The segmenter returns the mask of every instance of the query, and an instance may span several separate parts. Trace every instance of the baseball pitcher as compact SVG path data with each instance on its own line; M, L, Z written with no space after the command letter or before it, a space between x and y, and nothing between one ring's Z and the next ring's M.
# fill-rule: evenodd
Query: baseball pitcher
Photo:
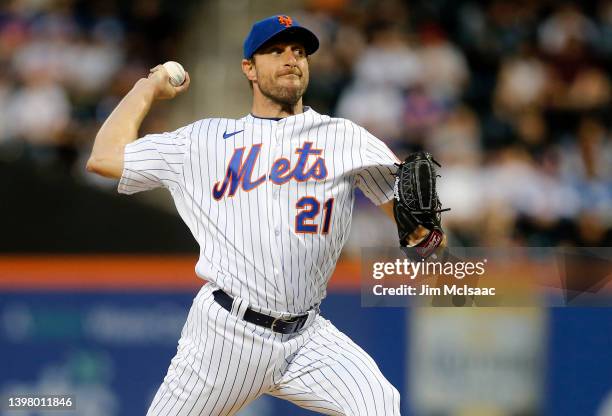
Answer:
M170 191L178 211L199 244L200 252L195 271L206 282L195 298L180 337L176 354L148 410L148 416L233 415L263 394L272 395L311 410L330 415L400 415L400 394L386 379L370 356L319 313L319 306L349 231L356 187L398 221L402 246L420 246L426 254L445 242L439 223L425 221L396 200L393 208L394 187L399 161L383 142L349 120L329 117L303 105L302 98L309 82L309 56L320 47L317 37L290 17L281 14L255 23L245 40L242 70L253 90L251 113L239 119L205 118L171 132L138 137L139 126L156 100L171 99L189 88L189 75L181 86L171 86L164 66L154 67L148 77L139 80L111 114L98 132L87 169L101 175L119 179L118 191L127 195L163 186ZM430 181L424 169L415 173L417 181Z

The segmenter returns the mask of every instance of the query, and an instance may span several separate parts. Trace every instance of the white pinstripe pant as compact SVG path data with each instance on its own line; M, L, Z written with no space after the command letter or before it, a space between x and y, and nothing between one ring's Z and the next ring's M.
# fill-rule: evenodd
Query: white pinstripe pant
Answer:
M269 394L292 402L297 405L318 412L331 415L399 415L400 394L384 377L371 357L348 337L319 315L307 328L296 334L283 335L247 322L228 312L214 301L212 294L216 287L209 283L202 288L193 303L179 341L177 353L172 360L166 376L155 396L147 414L149 416L188 416L232 415L263 394Z

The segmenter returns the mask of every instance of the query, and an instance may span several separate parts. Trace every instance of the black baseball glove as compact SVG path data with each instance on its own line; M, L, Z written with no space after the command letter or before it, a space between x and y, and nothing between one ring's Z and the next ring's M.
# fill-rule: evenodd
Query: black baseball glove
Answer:
M429 153L421 151L409 155L404 162L398 165L394 188L394 216L397 224L400 246L410 258L427 258L439 247L443 240L444 235L441 225L441 213L450 209L442 209L436 190L436 180L439 176L436 172L436 166L441 167ZM422 241L410 248L408 242L408 237L420 225L431 231Z

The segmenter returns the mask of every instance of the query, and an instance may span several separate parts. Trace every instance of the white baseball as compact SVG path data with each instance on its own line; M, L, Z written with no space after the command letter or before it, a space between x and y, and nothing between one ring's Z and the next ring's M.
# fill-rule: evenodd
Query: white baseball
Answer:
M180 63L173 61L168 61L163 64L164 68L165 68L169 75L169 80L171 85L175 87L182 85L186 77L186 73L183 67Z

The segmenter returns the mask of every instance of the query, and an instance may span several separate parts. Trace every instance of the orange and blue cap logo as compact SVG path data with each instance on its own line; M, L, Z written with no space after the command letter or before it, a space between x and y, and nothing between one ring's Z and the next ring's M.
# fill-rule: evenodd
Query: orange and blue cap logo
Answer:
M289 27L293 25L293 21L291 17L289 16L284 15L280 15L279 17L278 15L278 20L281 25L283 25L288 28Z

